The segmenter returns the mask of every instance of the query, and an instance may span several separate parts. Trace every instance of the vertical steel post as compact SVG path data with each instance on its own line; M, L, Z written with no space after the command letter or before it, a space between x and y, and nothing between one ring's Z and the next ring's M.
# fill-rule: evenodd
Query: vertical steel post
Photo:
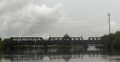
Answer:
M110 33L110 13L108 11L108 15L109 27L109 35Z

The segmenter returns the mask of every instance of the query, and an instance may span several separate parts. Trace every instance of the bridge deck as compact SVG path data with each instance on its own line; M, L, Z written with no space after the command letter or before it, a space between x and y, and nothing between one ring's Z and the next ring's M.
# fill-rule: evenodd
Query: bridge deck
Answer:
M63 36L65 37L51 37L47 40L45 40L41 37L11 37L10 40L4 41L4 44L11 45L60 45L63 44L61 45L66 44L101 44L102 42L101 41L101 37L89 37L88 40L85 40L81 37L68 37L70 36L66 34L66 35Z
M66 44L101 44L101 40L78 40L70 41L58 40L52 41L48 40L38 41L14 41L10 40L12 41L3 42L6 44L10 44L11 46L11 44L16 45L42 45L46 44L49 45L53 45Z

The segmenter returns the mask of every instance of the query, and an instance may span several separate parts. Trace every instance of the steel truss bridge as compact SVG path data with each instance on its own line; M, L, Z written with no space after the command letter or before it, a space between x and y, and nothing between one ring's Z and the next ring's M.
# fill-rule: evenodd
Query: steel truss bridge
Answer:
M102 44L101 39L101 37L89 37L88 40L85 40L81 37L68 37L70 36L66 34L66 35L63 36L65 37L50 37L46 40L45 40L41 37L10 37L10 40L6 41L4 41L4 44L7 45L45 45L43 46L52 45L69 45L74 44L72 45L76 44L80 44L84 45L89 44Z

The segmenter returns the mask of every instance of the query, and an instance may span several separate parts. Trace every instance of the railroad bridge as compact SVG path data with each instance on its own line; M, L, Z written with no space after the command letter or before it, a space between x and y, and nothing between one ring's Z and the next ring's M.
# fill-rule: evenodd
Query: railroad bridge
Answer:
M67 34L66 34L62 37L50 37L46 40L45 40L41 37L10 37L10 40L4 41L4 44L7 45L44 45L44 47L47 47L47 45L70 45L73 44L71 45L78 44L84 45L91 44L102 44L101 39L101 37L89 37L88 40L85 40L81 37L71 37Z

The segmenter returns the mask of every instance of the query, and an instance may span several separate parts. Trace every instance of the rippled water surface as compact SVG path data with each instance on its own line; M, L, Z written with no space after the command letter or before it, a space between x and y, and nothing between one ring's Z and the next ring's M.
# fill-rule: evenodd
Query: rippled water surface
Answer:
M119 60L120 56L118 55L111 55L104 53L102 49L97 49L93 46L91 46L87 49L81 48L71 48L73 49L69 48L61 49L57 48L43 49L32 49L20 50L12 51L0 52L0 62L120 62L120 58Z

